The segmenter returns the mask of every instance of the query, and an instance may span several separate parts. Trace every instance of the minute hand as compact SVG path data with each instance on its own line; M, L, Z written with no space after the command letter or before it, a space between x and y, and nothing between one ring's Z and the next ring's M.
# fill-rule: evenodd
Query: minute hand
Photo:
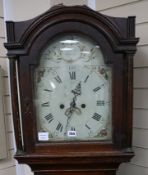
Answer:
M75 89L71 91L74 95L75 97L79 95L81 95L81 82L79 82Z

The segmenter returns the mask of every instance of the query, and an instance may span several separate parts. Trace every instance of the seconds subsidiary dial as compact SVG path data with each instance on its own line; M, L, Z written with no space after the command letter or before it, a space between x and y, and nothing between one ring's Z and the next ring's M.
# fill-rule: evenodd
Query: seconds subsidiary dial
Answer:
M34 101L36 106L37 126L38 133L46 133L46 141L84 140L110 140L111 138L111 92L111 68L105 64L101 49L95 42L85 36L76 34L68 34L66 35L57 37L44 48L41 54L39 66L37 67L34 75L35 79L34 85L35 89ZM42 141L42 140L39 136L39 140Z

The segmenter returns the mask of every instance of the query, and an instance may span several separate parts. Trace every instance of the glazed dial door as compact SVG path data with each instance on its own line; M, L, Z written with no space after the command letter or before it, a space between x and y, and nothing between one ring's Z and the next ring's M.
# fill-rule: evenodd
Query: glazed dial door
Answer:
M103 55L99 46L93 41L85 36L71 33L64 36L60 36L51 41L43 50L40 56L40 62L38 66L35 70L34 79L34 83L35 91L34 98L37 120L38 141L63 141L80 140L84 141L91 140L111 140L111 132L112 128L111 126L112 110L111 112L112 102L111 86L112 74L110 66L105 65Z

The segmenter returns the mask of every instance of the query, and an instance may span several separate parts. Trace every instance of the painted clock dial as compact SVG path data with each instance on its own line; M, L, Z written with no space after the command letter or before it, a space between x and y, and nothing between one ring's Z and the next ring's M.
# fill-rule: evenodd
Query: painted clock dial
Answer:
M63 36L58 36L49 43L46 46L42 51L40 57L40 62L34 73L34 85L35 91L34 98L37 120L38 141L59 141L80 140L84 141L91 140L111 140L111 134L112 126L111 122L112 114L111 107L112 109L112 96L111 91L112 81L112 76L111 67L105 64L101 49L98 44L86 36L74 33L70 33ZM41 136L43 133L43 139Z

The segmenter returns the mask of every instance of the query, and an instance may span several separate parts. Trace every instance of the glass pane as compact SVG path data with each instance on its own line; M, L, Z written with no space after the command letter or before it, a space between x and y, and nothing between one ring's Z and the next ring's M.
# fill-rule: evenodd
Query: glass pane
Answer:
M111 85L112 75L111 68L104 63L103 55L99 46L88 37L74 33L62 36L58 36L47 45L43 50L40 56L40 62L35 71L34 78L35 96L34 101L36 109L38 140L41 141L54 141L93 140L111 140L111 120L112 114L111 107L112 103L111 96Z

